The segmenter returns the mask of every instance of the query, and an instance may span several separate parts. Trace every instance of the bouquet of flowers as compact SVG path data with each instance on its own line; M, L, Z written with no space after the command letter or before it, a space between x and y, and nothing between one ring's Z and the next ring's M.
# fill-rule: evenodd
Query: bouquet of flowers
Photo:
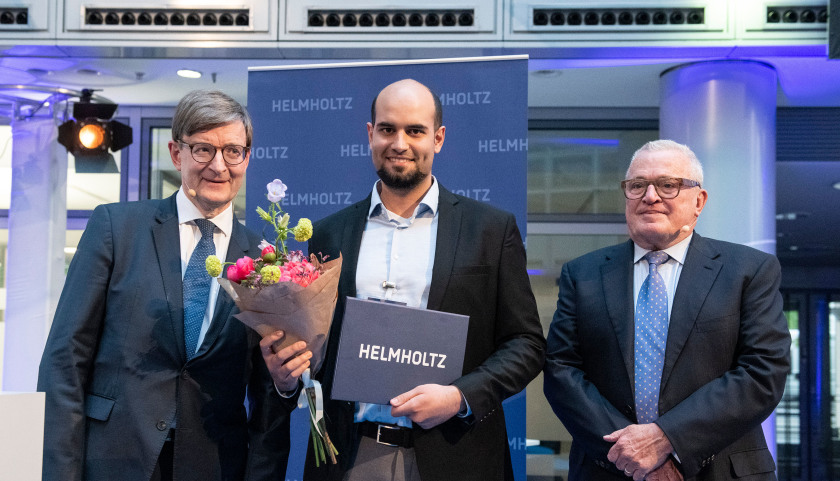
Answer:
M335 464L337 451L326 431L323 416L323 398L320 384L312 378L322 364L336 300L342 258L328 261L313 254L307 258L301 251L288 251L286 244L289 235L293 235L296 241L305 242L312 236L313 228L310 219L301 218L295 227L289 227L290 216L282 210L280 205L287 188L278 178L267 185L269 206L267 211L260 207L256 209L261 219L274 228L274 243L264 241L260 244L261 254L258 258L245 257L225 264L216 256L206 258L206 270L235 301L241 312L234 316L264 337L282 328L285 333L283 340L272 348L277 351L300 340L306 341L308 350L312 351L311 366L301 377L304 387L299 403L302 408L304 399L310 410L310 427L317 464L328 459ZM226 278L218 278L226 266Z

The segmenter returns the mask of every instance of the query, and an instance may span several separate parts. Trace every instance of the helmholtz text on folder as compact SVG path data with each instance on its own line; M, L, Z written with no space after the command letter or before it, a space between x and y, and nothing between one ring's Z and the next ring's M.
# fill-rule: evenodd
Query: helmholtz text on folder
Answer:
M389 362L418 365L446 369L444 363L446 359L447 355L443 354L399 348L394 348L383 346L367 344L360 344L359 358Z

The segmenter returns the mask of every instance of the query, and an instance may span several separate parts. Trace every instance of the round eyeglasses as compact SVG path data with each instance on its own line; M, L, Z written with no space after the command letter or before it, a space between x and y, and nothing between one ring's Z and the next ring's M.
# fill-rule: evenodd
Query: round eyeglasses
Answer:
M662 177L654 180L640 179L629 179L621 182L621 187L626 198L630 200L640 199L645 196L649 185L653 185L659 197L663 199L671 199L677 197L682 187L692 188L701 186L700 182L688 179L680 178Z
M229 165L238 165L244 161L251 148L232 144L226 145L219 148L207 143L196 143L192 144L179 140L178 142L189 147L192 158L199 163L209 163L214 159L218 150L221 150L224 161Z

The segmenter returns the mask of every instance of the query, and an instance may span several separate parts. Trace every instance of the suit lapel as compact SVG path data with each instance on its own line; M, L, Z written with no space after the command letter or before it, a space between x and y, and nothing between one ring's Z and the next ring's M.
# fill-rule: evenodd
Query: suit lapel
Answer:
M180 253L180 238L176 204L174 195L161 202L156 218L156 223L152 227L152 232L156 254L161 273L162 284L166 295L170 316L172 332L182 359L186 360L184 335L183 302L183 292Z
M341 240L339 249L343 257L339 291L339 295L354 297L356 294L356 274L360 248L362 239L370 208L371 196L369 195L365 201L355 204L353 212L346 219Z
M209 328L195 357L197 358L212 348L220 334L224 329L230 318L230 314L235 304L231 298L223 289L219 289L212 319ZM231 237L226 255L225 262L230 262L247 255L249 247L248 238L244 228L234 216Z
M605 261L600 267L604 297L608 313L615 332L630 383L632 387L634 378L634 339L635 335L634 320L633 280L632 276L633 268L633 242L629 241L620 245L611 253L607 254Z
M695 233L689 246L674 297L672 312L670 317L663 373L661 385L665 387L669 376L693 328L698 315L722 267L722 263L717 259L719 255L704 238Z
M433 310L440 310L454 264L461 224L462 214L457 197L439 184L438 222L434 262L427 308Z

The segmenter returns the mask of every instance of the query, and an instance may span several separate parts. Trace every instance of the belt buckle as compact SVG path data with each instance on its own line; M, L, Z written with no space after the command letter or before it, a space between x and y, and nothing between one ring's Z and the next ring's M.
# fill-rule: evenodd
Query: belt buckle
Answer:
M399 447L399 444L394 444L385 442L380 440L381 433L383 428L391 430L399 430L399 427L396 427L380 424L377 423L377 431L376 442L383 445L394 447Z

